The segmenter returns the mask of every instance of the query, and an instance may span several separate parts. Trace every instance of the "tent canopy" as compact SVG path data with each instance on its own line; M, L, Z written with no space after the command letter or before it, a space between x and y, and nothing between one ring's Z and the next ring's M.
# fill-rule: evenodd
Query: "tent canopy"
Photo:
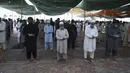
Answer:
M103 10L99 12L95 15L102 16L117 16L121 14L121 12L114 10Z
M82 0L82 2L78 5L76 6L83 9L84 10L90 11L94 10L98 10L105 9L105 10L110 9L114 9L128 3L130 3L130 0L122 0L124 1L120 0Z
M0 4L0 8L1 7L11 10L16 11L18 13L26 15L39 14L43 13L47 15L60 15L65 13L69 11L71 11L69 10L76 7L79 8L83 8L81 9L88 11L97 10L106 9L104 10L108 9L112 9L119 8L120 11L124 11L124 9L128 11L130 11L130 8L128 6L123 8L123 9L118 7L120 7L120 6L130 3L130 0L122 0L124 1L120 0L30 0L38 9L39 11L36 10L34 6L30 5L29 5L24 1L26 0L1 0ZM82 10L81 11L82 13Z
M121 11L130 11L130 5L125 6L116 8L116 10Z
M41 12L36 11L35 7L27 4L24 0L1 0L0 5L0 7L2 7L16 12L22 14L27 15L40 14Z
M82 1L80 0L30 0L39 10L45 14L50 15L58 15L63 14L67 12L72 8L76 6L78 4L80 4L78 3Z

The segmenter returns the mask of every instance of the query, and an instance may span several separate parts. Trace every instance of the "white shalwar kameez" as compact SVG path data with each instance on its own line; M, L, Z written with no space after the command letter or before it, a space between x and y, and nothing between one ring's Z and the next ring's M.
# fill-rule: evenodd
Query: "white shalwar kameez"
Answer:
M87 25L85 30L85 34L84 45L84 56L85 60L87 57L87 53L90 52L90 58L92 58L93 60L94 56L94 52L96 49L96 36L97 38L98 36L98 31L96 26L93 27L95 28L90 28L91 25ZM92 37L95 37L95 38L92 39Z
M80 35L81 27L81 23L77 23L76 25L77 29L77 35Z
M6 47L6 23L3 21L1 21L0 24L0 48L4 49L5 51Z
M20 35L21 31L20 33L20 28L22 24L23 23L18 22L17 27L18 31L17 38L18 43L20 43Z

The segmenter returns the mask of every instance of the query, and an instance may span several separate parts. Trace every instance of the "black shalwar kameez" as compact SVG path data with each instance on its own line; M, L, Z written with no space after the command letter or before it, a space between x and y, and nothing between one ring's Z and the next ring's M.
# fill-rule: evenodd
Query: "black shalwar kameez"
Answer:
M32 23L33 24L29 23L28 26L27 24L23 30L23 34L25 35L25 41L26 51L26 55L27 59L30 59L31 58L31 54L32 54L34 59L38 58L37 57L37 40L38 30L39 30L37 25Z

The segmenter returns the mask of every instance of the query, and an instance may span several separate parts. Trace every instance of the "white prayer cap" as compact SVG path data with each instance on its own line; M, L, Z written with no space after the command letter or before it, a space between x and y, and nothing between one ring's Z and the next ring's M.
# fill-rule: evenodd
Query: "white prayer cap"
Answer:
M46 23L50 23L50 20L46 20Z
M64 22L60 22L59 25L64 25Z
M97 21L93 20L88 21L91 23L95 23Z

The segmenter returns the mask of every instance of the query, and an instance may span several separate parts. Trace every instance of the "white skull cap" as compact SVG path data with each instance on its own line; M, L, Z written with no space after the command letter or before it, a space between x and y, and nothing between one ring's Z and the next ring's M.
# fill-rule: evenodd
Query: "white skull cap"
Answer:
M64 25L64 22L60 22L59 25Z
M46 23L50 23L50 20L46 20Z

